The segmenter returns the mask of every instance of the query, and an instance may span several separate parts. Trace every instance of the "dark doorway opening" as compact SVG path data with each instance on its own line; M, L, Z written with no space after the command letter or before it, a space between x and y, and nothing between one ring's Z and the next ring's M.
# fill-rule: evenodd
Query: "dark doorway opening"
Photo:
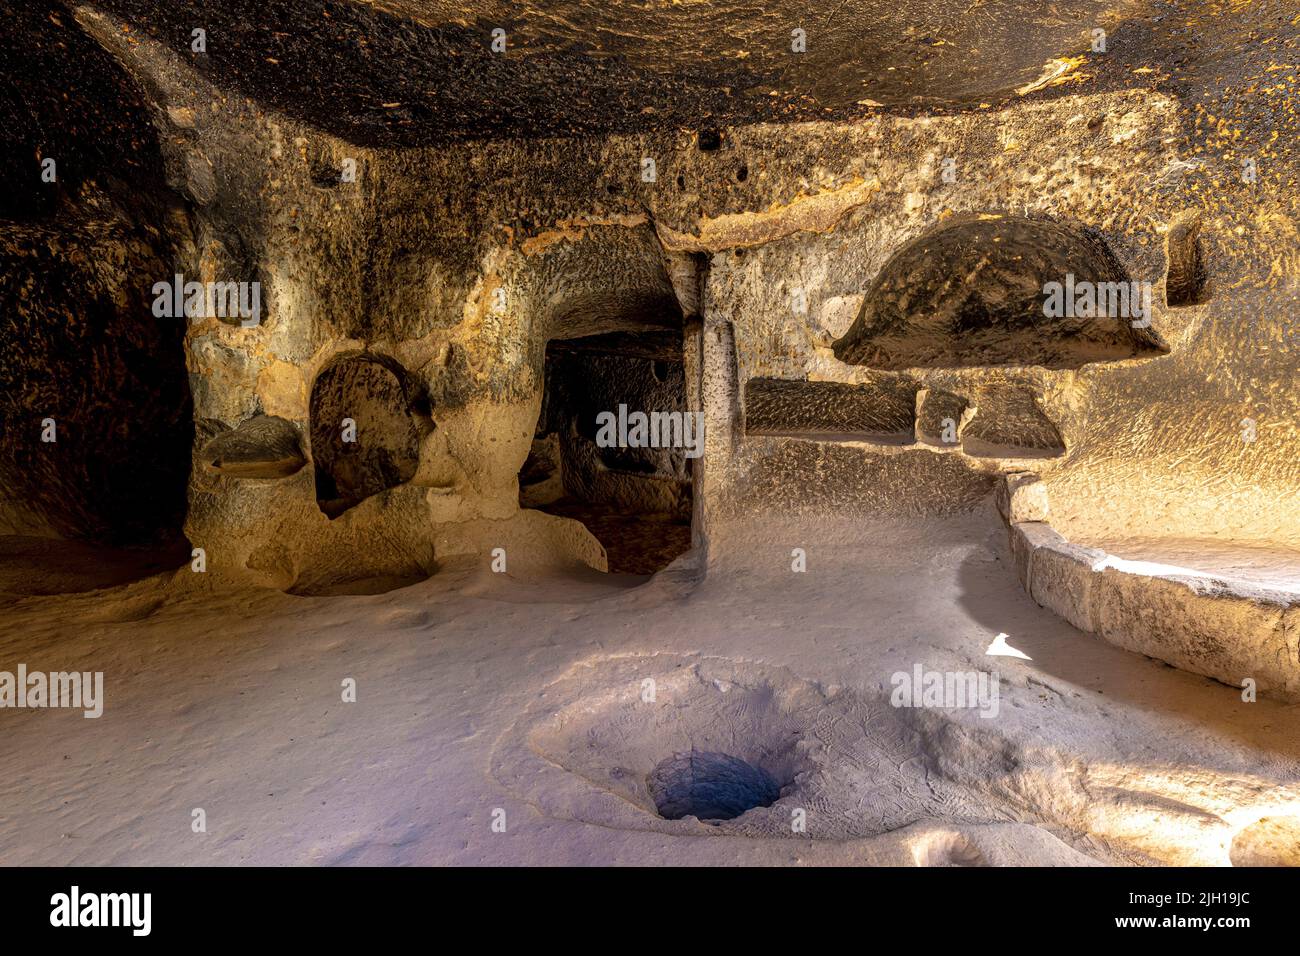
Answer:
M692 474L693 451L702 440L688 414L681 331L620 332L552 341L546 348L543 404L531 451L519 475L521 505L582 522L606 549L610 573L653 574L691 548ZM637 434L635 413L658 414L661 428L654 436ZM619 419L631 426L619 434Z

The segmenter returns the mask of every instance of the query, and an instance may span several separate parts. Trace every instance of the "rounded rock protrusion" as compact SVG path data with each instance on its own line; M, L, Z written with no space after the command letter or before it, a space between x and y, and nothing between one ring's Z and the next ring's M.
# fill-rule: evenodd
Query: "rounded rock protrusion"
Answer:
M1142 297L1143 285L1134 283L1100 236L1072 224L1021 216L984 214L957 217L902 246L885 264L868 289L857 319L832 348L840 362L886 370L989 366L1037 366L1056 369L1077 368L1085 364L1161 354L1167 351L1150 329L1133 323L1150 320L1149 314L1138 318L1125 314L1075 314L1073 290L1089 288L1121 305L1117 312L1147 311L1148 297ZM1054 283L1061 299L1062 315L1050 303Z

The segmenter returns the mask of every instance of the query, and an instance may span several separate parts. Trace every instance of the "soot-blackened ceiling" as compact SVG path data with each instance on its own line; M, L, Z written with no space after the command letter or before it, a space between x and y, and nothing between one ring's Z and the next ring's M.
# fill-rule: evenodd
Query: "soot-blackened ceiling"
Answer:
M358 143L408 145L511 136L581 135L669 128L710 128L728 123L846 118L883 106L932 110L1000 102L1051 73L1051 66L1088 51L1094 29L1120 30L1128 17L1150 14L1148 0L925 0L835 0L814 6L783 0L645 0L549 0L543 3L450 3L437 0L151 0L94 0L90 7L112 14L133 34L158 39L218 85ZM205 30L205 53L191 51L195 29ZM503 52L492 50L493 30L505 30ZM802 31L806 50L796 53L797 31Z

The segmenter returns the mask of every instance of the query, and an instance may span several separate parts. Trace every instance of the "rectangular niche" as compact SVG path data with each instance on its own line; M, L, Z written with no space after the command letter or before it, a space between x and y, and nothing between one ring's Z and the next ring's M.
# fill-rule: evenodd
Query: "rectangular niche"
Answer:
M746 383L744 396L746 435L798 437L827 441L868 441L878 443L907 445L914 441L914 413L917 388L915 383L894 379L860 384L757 378Z

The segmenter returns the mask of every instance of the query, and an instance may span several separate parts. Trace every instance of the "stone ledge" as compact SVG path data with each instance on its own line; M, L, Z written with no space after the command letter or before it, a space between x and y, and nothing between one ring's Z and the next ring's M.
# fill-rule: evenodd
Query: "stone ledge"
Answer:
M1011 550L1021 583L1036 603L1053 611L1078 629L1095 634L1107 642L1239 688L1247 677L1255 680L1258 691L1300 701L1300 594L1251 586L1202 574L1144 573L1117 566L1105 551L1071 544L1044 521L1013 521L1014 510L1007 507L1015 488L999 488L999 501L1011 535Z

